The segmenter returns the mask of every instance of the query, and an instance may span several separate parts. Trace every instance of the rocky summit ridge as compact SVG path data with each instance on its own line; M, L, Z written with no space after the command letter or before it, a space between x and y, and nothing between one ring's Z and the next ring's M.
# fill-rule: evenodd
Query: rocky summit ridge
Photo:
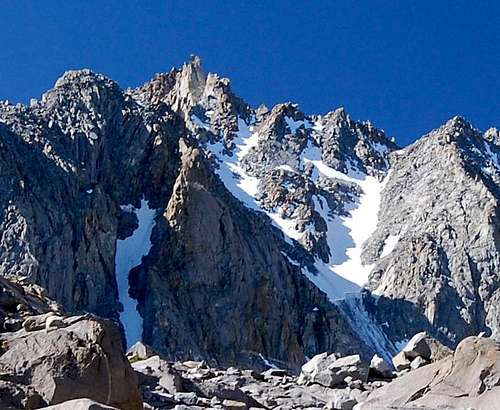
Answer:
M141 340L168 361L205 360L208 366L238 366L260 370L275 366L296 374L308 359L324 352L345 356L358 354L367 362L376 354L389 363L414 334L423 331L453 350L463 338L483 332L495 340L499 331L499 264L500 132L494 127L482 133L458 116L403 149L369 122L355 121L342 107L323 115L306 115L294 102L254 108L233 93L229 79L204 71L200 59L194 56L182 67L158 75L139 88L122 90L116 82L89 70L67 71L39 101L33 99L29 105L0 103L0 278L36 288L68 315L92 314L117 322L125 345ZM11 332L20 312L7 309L2 315L2 330ZM56 309L35 305L39 315ZM33 315L33 299L25 304Z

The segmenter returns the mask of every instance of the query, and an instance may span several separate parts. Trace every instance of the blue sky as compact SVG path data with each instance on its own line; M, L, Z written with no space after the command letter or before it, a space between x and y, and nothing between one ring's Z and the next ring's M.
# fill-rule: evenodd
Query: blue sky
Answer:
M88 67L118 81L122 87L137 86L159 72L181 65L192 53L200 55L206 69L230 77L235 91L252 105L297 101L306 113L323 113L343 105L355 119L369 119L404 145L459 113L481 129L500 125L500 28L500 1L359 0L345 1L217 1L61 0L2 0L0 4L0 99L27 102L30 97L39 97L65 70Z

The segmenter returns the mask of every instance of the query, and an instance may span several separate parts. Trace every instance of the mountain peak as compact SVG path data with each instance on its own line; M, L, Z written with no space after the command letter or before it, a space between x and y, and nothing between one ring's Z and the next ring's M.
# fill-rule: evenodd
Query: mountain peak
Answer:
M75 84L79 84L87 86L94 84L99 85L108 85L112 84L118 88L120 87L113 81L105 76L97 73L87 68L84 69L72 70L65 71L63 75L55 81L54 89L66 88L66 86L71 86Z
M452 129L457 131L462 132L467 129L472 129L472 125L464 118L458 115L453 117L445 123L445 127L449 129Z

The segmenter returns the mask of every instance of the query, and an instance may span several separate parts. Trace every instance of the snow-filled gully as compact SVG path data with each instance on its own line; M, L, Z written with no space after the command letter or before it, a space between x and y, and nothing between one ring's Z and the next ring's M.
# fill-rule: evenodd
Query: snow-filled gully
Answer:
M137 309L137 301L129 295L129 273L135 267L141 265L142 257L147 255L152 245L150 239L156 213L154 209L150 208L147 201L143 199L139 208L128 205L121 208L135 213L138 219L138 226L131 236L123 240L117 240L116 244L115 267L115 271L119 295L119 299L122 304L124 309L120 316L120 320L124 328L128 348L142 339L143 320Z
M314 165L312 179L316 180L321 175L357 184L362 192L357 202L350 205L349 216L341 217L332 214L325 198L317 195L313 198L315 209L327 223L327 241L332 255L327 263L317 259L315 263L316 272L311 272L306 268L302 268L303 273L335 304L343 311L347 320L365 342L380 354L387 358L395 351L394 345L388 340L380 326L371 319L365 310L361 298L360 291L367 282L372 265L364 265L360 259L364 243L373 233L377 227L381 193L389 177L389 173L382 182L374 177L352 170L345 174L330 167L323 162L320 149L309 142L301 157L301 164L310 163ZM303 233L296 230L294 221L282 218L277 212L273 213L263 210L256 199L259 179L245 173L240 164L241 160L251 148L258 145L259 136L240 119L239 124L240 130L235 141L236 148L233 156L225 155L221 144L213 144L209 148L220 160L218 174L228 189L249 208L265 212L277 227L281 229L287 241L299 240ZM385 254L390 253L400 237L389 237L383 250ZM286 121L292 132L303 124L296 121ZM307 127L319 128L313 125L303 123Z
M302 154L301 163L312 163L314 167L312 178L317 179L319 175L357 184L362 192L357 203L352 204L348 217L340 217L332 215L325 199L318 195L313 198L316 209L327 223L327 241L332 254L327 264L317 259L315 266L318 273L312 273L304 268L304 274L317 286L326 293L332 302L342 298L346 294L359 291L367 282L372 265L362 265L361 256L363 243L371 236L377 226L381 192L387 180L381 181L374 177L355 171L345 174L330 167L322 161L320 149L309 143ZM239 131L235 140L235 155L229 156L223 154L222 144L213 144L208 148L220 158L220 167L217 172L228 189L249 208L266 212L276 226L280 228L288 240L299 240L303 232L296 231L294 221L282 218L277 212L267 212L261 209L255 197L258 192L259 178L247 175L239 163L252 147L257 146L259 137L243 120L239 119ZM294 121L287 118L287 123L292 132L302 125L311 127L311 124L300 121Z

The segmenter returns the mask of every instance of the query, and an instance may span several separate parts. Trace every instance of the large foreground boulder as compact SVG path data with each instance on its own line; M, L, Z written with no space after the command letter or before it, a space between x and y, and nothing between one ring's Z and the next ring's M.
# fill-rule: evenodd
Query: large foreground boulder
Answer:
M88 315L75 317L58 318L57 327L52 320L49 326L41 330L30 331L22 329L14 333L0 333L0 382L2 406L14 408L36 408L61 403L72 399L85 398L91 399L103 404L125 410L142 410L142 402L136 376L126 358L122 349L120 332L112 321L100 319Z
M366 401L357 405L356 410L365 410L379 408L444 408L459 409L472 408L476 410L496 408L496 403L500 403L500 344L489 338L473 337L468 337L459 344L454 354L434 363L410 372L370 394Z
M64 402L63 403L47 407L45 407L45 410L118 410L117 408L104 405L93 400L87 399L77 399Z

